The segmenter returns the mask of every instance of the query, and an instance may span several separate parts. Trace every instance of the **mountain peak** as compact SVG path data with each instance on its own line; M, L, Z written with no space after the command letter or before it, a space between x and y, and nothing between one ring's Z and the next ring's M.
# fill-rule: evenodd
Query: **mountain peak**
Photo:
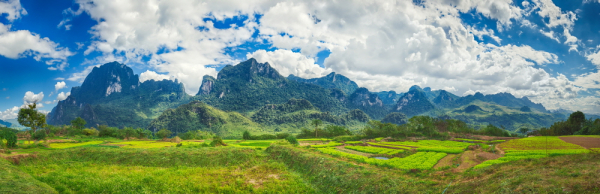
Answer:
M422 90L420 86L416 85L414 85L410 87L409 91L416 90Z
M270 66L269 62L261 63L257 62L255 58L251 58L246 61L240 63L234 66L228 65L221 70L218 74L217 79L221 79L238 78L243 79L249 82L256 81L256 78L259 77L267 78L275 80L284 80L285 78L279 74L277 70Z

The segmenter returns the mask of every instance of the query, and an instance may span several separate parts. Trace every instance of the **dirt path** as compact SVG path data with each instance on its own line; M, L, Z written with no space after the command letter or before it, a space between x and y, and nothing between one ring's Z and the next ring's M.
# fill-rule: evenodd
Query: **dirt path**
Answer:
M452 160L458 155L454 154L448 154L447 156L443 158L439 161L438 162L434 167L434 169L440 168L442 167L451 166L452 164Z
M467 151L466 151L461 155L460 160L461 161L460 165L456 168L453 170L456 172L462 172L480 163L477 159L476 152L474 151L469 151L471 150Z
M590 137L558 137L562 140L568 143L579 145L588 149L591 148L600 148L600 138Z

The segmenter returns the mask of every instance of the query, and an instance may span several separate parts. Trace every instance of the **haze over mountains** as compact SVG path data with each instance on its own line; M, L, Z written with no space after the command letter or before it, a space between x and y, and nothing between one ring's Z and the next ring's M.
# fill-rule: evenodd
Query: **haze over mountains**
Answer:
M400 118L397 113L401 113L408 118L418 115L426 115L435 117L460 119L474 126L491 124L513 130L523 127L536 128L549 126L556 121L564 119L564 114L548 112L542 105L531 102L527 97L517 98L509 93L502 93L486 95L479 93L461 97L444 90L433 90L427 87L412 86L407 93L398 93L394 91L374 92L359 86L353 81L342 75L333 73L320 78L306 79L291 75L286 78L278 73L269 63L260 63L252 58L234 66L228 65L219 72L216 78L205 75L199 91L194 97L186 94L183 84L175 80L149 81L141 82L128 66L115 62L105 64L92 70L81 86L72 88L70 97L58 103L48 115L48 123L55 125L67 124L78 116L87 120L87 126L106 125L118 127L165 128L177 132L184 132L188 130L211 130L216 133L239 133L220 131L237 126L246 126L239 129L267 132L270 130L296 132L301 127L308 127L311 119L320 119L329 124L344 125L354 130L371 119L380 120L393 113L389 118Z

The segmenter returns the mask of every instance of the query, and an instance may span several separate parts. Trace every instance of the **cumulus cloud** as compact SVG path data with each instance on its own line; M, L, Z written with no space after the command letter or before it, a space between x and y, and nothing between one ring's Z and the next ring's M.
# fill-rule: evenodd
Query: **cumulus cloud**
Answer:
M58 81L55 85L55 91L57 91L61 89L66 88L66 83L63 81L59 82Z
M29 104L42 102L42 101L44 97L44 93L42 92L36 94L30 91L28 91L24 94L26 95L23 97L24 104Z
M21 15L27 15L27 11L23 8L22 7L19 0L10 0L6 1L0 1L0 14L6 14L6 19L10 21L12 21L21 17Z
M591 53L586 55L586 58L594 64L600 69L600 50L596 51L598 52ZM600 49L600 46L599 47Z
M20 108L16 106L13 106L15 107L6 110L2 112L1 110L0 113L0 120L14 119L17 118L18 114L18 111Z
M542 32L546 32L559 42L563 40L572 50L577 51L578 39L570 34L577 14L562 11L549 0L524 1L521 8L509 0L471 0L455 1L435 0L414 2L410 0L341 1L325 1L319 0L274 2L270 1L164 1L152 0L130 1L103 1L79 0L80 9L67 11L74 17L84 12L99 23L90 30L94 38L83 54L100 53L101 57L89 62L86 69L69 77L69 81L82 81L94 66L115 60L122 62L142 62L142 57L149 58L149 70L140 75L141 80L175 78L184 83L188 94L195 94L201 83L202 75L217 75L216 66L235 64L237 60L226 54L225 49L235 47L247 42L267 42L279 50L272 51L258 50L246 55L271 64L285 76L293 74L303 77L318 77L333 71L343 74L373 91L394 90L401 92L406 91L412 85L430 86L434 89L447 89L459 94L467 94L479 91L485 93L512 92L516 97L527 96L538 103L577 98L577 92L585 89L562 75L552 76L539 66L562 63L557 55L523 45L501 45L501 39L495 35L495 30L485 27L481 29L466 25L460 18L462 14L475 13L496 21L497 31L507 30L516 22ZM223 29L214 27L213 20L219 21L234 16L245 16L244 25ZM324 63L324 68L314 64L316 54L328 49L331 53ZM533 13L539 14L544 19L544 26L540 27L523 18ZM481 40L484 36L493 39L498 45L480 43L474 38ZM564 27L563 33L556 31L556 27ZM69 25L68 16L61 25ZM594 60L596 55L591 54L587 59ZM262 14L259 22L255 15ZM251 36L258 32L258 38Z
M293 74L296 76L306 78L312 78L321 77L326 75L331 72L331 70L325 69L316 64L315 63L314 59L305 57L306 56L299 53L295 53L289 50L280 49L273 51L258 50L253 53L248 53L246 58L255 58L258 62L262 63L267 62L278 71L281 75L286 76Z
M65 100L69 95L70 97L70 92L65 93L63 92L62 92L58 94L56 100L59 101Z
M147 80L153 80L158 81L165 80L170 80L173 78L167 75L159 74L153 71L148 70L145 72L141 73L139 78L141 83Z
M15 31L11 30L11 25L0 23L0 55L13 59L32 56L37 61L44 60L47 65L52 65L47 69L54 70L64 70L64 68L68 66L67 57L74 55L68 48L61 47L56 43L47 38L43 38L39 35L26 30L19 30ZM20 19L21 15L25 15L28 13L21 6L19 0L10 0L6 1L0 2L0 15L6 14L6 19L11 22L16 19Z

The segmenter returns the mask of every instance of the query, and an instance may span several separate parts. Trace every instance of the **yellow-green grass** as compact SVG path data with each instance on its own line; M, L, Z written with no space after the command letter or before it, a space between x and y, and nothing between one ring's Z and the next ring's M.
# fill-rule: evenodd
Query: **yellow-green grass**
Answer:
M498 145L499 147L505 151L509 152L513 151L536 150L543 150L550 149L548 150L561 149L586 149L578 145L569 143L568 143L554 136L539 136L535 137L531 137L519 139L512 140Z
M404 149L409 150L414 148L410 147L409 147L397 145L387 144L379 143L367 142L367 144L375 146L381 146L393 148Z
M329 141L332 139L322 138L310 138L308 139L296 139L300 142L305 141Z
M227 148L209 148L189 149L171 148L142 150L138 149L116 149L89 147L64 150L56 150L51 153L45 153L38 157L43 159L29 159L23 161L19 168L30 174L35 178L51 186L61 193L277 193L283 191L291 191L299 193L314 193L313 189L294 173L289 172L284 164L272 161L251 149Z
M465 149L471 145L475 145L472 143L461 142L453 141L449 141L429 140L420 140L416 142L409 141L397 142L382 142L382 144L398 145L405 146L410 146L420 148L446 148Z
M155 141L124 141L126 142L110 143L107 145L126 145L122 147L124 148L158 148L173 147L177 145L178 144L173 142ZM194 145L201 144L200 142L188 141L182 141L181 144L185 146L186 145Z
M102 141L88 141L90 142L74 143L50 143L49 146L51 148L58 149L62 149L76 147L90 145L95 145L105 143Z
M590 151L578 145L565 142L558 137L552 136L544 136L542 137L531 137L513 140L500 144L499 147L505 151L505 156L494 160L489 160L475 166L475 169L487 167L496 164L506 163L518 160L527 159L536 159L551 156L566 155L590 153Z
M24 172L6 160L0 157L0 193L56 193L58 192L48 185L35 179L30 175Z

